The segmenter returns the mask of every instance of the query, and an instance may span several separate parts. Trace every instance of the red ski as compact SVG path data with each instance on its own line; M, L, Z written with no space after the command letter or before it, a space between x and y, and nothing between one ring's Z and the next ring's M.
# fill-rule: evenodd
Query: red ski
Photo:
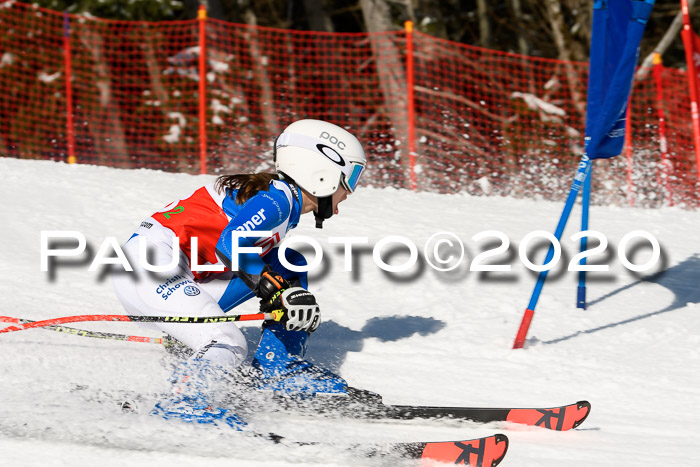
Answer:
M424 418L442 418L461 419L484 423L503 421L528 425L559 431L566 431L580 426L590 413L591 405L588 401L580 401L573 404L549 408L494 408L460 407L403 406L393 405L386 405L386 417L391 418L405 419Z
M495 434L490 436L468 440L432 442L401 442L381 443L370 445L356 445L342 448L351 451L363 457L371 458L380 457L385 458L428 459L444 463L470 466L475 467L495 467L502 461L506 454L509 443L507 436L500 434ZM282 436L273 434L257 435L274 442L300 446L315 445L325 445L325 442L299 442L291 441Z
M442 462L479 467L490 467L497 466L505 456L508 448L508 438L502 434L497 434L490 436L471 440L421 443L413 443L414 455L409 456L415 458L430 459ZM410 442L403 446L411 446Z
M587 401L581 401L571 404L546 408L537 407L527 408L454 407L444 406L398 405L383 404L381 395L353 387L348 387L348 398L335 398L331 401L307 404L306 409L313 408L315 414L339 415L354 418L407 420L412 419L439 419L443 418L470 421L478 423L508 422L540 427L557 431L567 431L580 426L590 414L591 404ZM293 402L283 406L287 409L295 407Z

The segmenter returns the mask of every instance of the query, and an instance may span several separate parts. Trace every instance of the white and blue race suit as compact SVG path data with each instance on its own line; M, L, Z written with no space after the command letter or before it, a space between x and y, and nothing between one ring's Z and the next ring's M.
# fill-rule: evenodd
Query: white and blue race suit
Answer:
M129 314L159 316L224 316L226 312L253 297L260 273L266 264L295 285L308 288L306 273L289 271L280 264L277 246L289 230L298 224L302 209L302 199L295 186L275 179L266 191L260 191L243 204L235 204L236 190L219 193L212 184L197 189L186 197L172 203L143 221L123 249L135 272L115 275L114 286L117 296ZM234 322L209 324L150 323L145 325L158 328L195 350L194 357L209 360L225 366L238 366L246 357L247 345L244 337ZM231 231L269 231L273 234L266 238L240 237L239 248L260 247L261 253L238 253L238 270L230 271L233 248ZM289 263L299 266L306 265L304 256L288 248L285 256ZM168 270L163 272L150 272L143 262ZM202 264L206 268L217 267L217 271L196 271ZM193 242L196 237L196 256Z

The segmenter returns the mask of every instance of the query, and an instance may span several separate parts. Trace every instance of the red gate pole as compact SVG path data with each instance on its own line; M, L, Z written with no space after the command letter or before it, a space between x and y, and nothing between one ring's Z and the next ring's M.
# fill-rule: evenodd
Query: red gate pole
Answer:
M206 129L206 42L205 38L207 13L205 5L200 5L198 12L198 32L199 58L198 62L199 66L198 107L199 113L199 130L200 170L200 174L207 174L207 152Z
M64 11L64 38L63 42L64 54L66 104L66 118L67 156L67 163L72 164L76 163L75 150L75 140L73 118L73 105L72 80L72 58L70 38L70 22L68 13Z
M668 197L669 205L673 207L673 196L670 187L670 177L671 173L666 132L665 115L663 105L663 96L662 59L660 53L654 53L653 58L653 76L655 83L656 92L657 110L659 126L659 139L661 155L663 184L665 192L665 196Z
M407 97L407 113L408 135L408 142L407 142L409 158L411 189L415 191L417 186L415 166L415 113L414 90L414 61L413 38L413 21L405 21L406 45L406 75Z
M684 42L686 59L687 63L691 103L690 101L696 161L696 167L698 175L698 180L700 183L700 116L698 108L698 94L697 71L694 65L693 54L694 49L688 3L687 0L681 0L683 20L683 28L681 34Z

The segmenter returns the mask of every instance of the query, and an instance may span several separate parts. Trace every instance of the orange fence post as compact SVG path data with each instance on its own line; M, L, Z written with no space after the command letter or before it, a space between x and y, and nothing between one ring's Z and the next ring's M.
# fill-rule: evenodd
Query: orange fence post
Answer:
M73 120L73 104L72 85L71 81L72 75L72 63L70 37L70 23L68 13L64 11L64 38L63 42L64 50L64 65L66 101L66 125L67 147L67 163L72 164L76 163L75 150L75 140Z
M207 174L207 152L206 129L206 42L205 38L207 13L205 5L200 5L198 12L199 38L199 56L198 60L199 70L198 102L199 116L199 124L200 174Z
M415 166L415 118L414 85L414 62L413 39L413 21L405 21L406 43L406 75L407 97L407 111L408 139L407 144L408 148L410 171L411 189L415 190L417 186Z

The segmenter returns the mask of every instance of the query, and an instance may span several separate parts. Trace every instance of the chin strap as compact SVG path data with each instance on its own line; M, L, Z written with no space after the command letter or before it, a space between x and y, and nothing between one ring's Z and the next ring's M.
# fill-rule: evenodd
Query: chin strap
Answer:
M333 215L332 196L328 196L326 197L318 199L318 209L314 212L316 223L316 228L322 229L323 225L323 221L329 218Z

